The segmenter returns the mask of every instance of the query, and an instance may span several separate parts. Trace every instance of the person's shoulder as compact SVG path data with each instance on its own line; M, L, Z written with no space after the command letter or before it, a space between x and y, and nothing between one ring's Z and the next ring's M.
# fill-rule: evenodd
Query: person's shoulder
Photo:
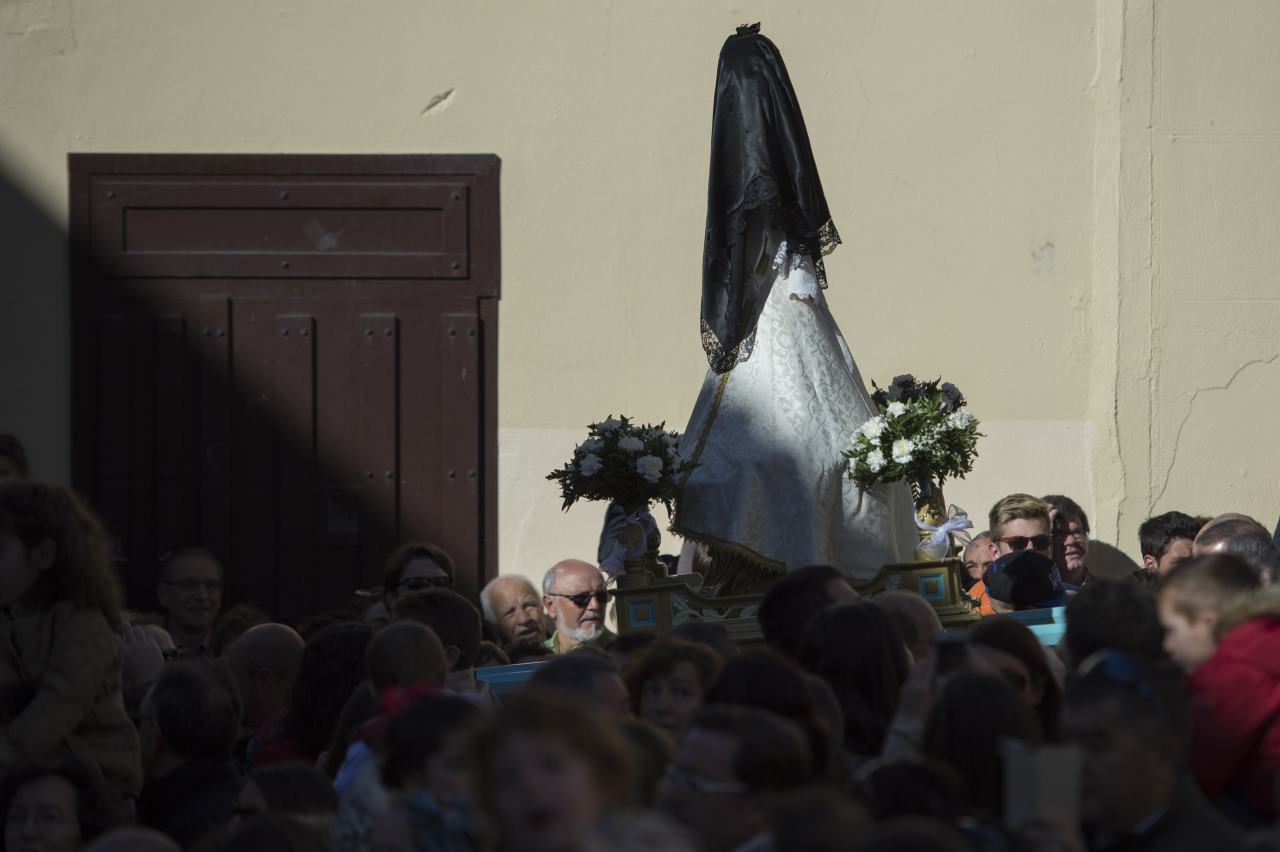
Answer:
M1232 852L1241 848L1245 837L1243 829L1217 811L1204 797L1191 779L1185 777L1179 781L1178 789L1167 813L1144 839L1141 848L1173 852L1211 849Z
M95 609L86 609L66 600L60 600L50 608L49 614L56 632L73 632L87 641L102 642L110 645L116 633L103 613Z

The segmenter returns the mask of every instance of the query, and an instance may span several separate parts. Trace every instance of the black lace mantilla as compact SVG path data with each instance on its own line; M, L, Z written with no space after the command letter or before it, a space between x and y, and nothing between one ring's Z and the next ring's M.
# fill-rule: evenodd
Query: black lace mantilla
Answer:
M843 242L833 221L829 218L816 229L811 228L800 210L782 205L776 181L769 175L759 175L749 183L742 204L726 218L722 232L710 227L707 232L705 252L718 258L714 268L721 285L728 289L735 276L732 247L744 239L748 214L761 207L769 207L771 227L785 232L790 252L812 257L819 286L826 290L827 280L823 258ZM754 348L755 326L736 344L726 348L705 319L701 323L702 341L711 369L717 373L722 373L748 360ZM743 311L750 313L755 306L747 302Z
M727 39L720 53L712 120L711 160L703 262L701 330L703 345L712 369L721 374L751 356L761 303L751 284L753 257L748 258L748 219L754 229L758 219L767 219L765 226L785 234L790 252L812 258L820 286L827 284L823 258L841 242L832 222L795 92L777 47L753 25L746 25ZM769 216L751 217L751 213L766 209Z

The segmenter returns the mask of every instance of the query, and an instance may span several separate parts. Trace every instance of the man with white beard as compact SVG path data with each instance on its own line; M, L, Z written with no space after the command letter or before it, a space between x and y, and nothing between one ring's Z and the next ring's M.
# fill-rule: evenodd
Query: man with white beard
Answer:
M581 645L606 641L614 635L606 629L604 622L608 599L603 576L595 566L579 560L563 560L548 570L543 581L543 604L550 618L555 622L556 632L547 640L546 647L555 654L566 653Z

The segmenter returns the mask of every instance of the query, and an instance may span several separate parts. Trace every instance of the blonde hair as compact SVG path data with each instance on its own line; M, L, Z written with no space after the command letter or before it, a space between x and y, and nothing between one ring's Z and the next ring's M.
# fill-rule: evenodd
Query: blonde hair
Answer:
M1043 520L1048 530L1051 506L1044 501L1029 494L1017 493L1002 498L991 509L989 515L989 527L992 540L999 538L1004 524L1016 520L1026 519L1031 520Z
M1221 615L1259 595L1261 584L1258 575L1244 559L1231 554L1210 554L1184 561L1176 566L1162 581L1157 592L1158 601L1167 603L1173 610L1189 620L1208 610Z

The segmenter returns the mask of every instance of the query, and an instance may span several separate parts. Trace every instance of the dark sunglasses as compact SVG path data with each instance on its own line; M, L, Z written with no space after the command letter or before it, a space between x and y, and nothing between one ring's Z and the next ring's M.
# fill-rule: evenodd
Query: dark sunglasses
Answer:
M601 590L596 592L584 592L572 595L557 593L546 593L550 596L555 596L565 598L581 609L585 609L593 599L602 606L606 604L608 599L608 591Z
M402 579L397 585L397 590L418 591L435 587L446 588L451 588L453 583L452 578L445 576L439 576L435 577L417 577Z
M1050 545L1051 541L1051 537L1048 533L1029 537L1025 536L1014 536L997 539L999 541L1008 544L1011 549L1015 551L1026 550L1029 546L1033 549L1038 551L1047 549Z

